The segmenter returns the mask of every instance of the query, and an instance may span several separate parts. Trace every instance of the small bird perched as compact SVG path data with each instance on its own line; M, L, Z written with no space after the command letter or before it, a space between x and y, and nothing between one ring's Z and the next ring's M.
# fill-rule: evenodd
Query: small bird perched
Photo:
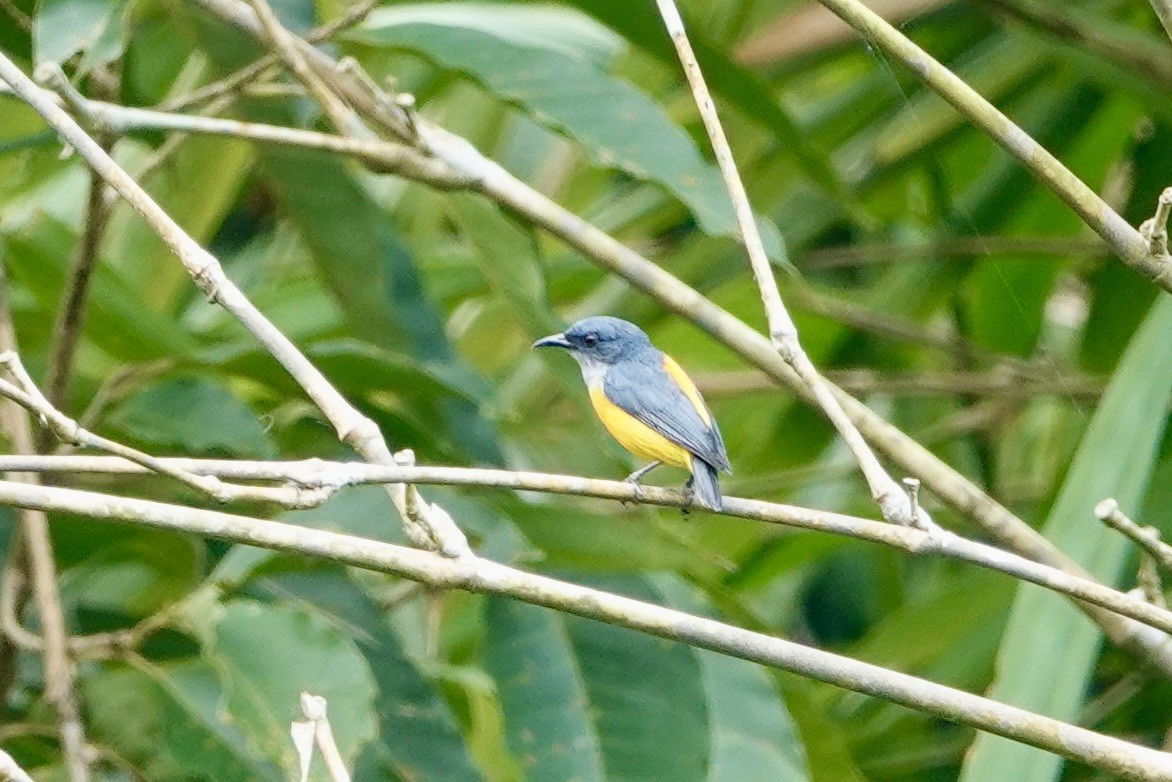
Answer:
M655 348L646 334L634 324L617 318L601 316L582 319L564 332L537 340L532 347L563 347L578 361L595 412L608 431L624 448L641 458L653 460L625 480L637 484L651 470L663 463L686 469L692 474L684 488L703 507L719 511L723 505L717 472L731 470L722 436L697 387L674 359Z

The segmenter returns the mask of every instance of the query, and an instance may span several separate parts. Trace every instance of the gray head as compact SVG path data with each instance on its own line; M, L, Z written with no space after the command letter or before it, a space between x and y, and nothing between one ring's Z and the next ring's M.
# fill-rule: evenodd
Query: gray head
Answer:
M532 347L559 347L567 350L582 364L599 364L610 365L619 361L637 358L653 347L647 335L637 326L627 321L612 317L597 316L580 320L562 333L552 335L536 341Z

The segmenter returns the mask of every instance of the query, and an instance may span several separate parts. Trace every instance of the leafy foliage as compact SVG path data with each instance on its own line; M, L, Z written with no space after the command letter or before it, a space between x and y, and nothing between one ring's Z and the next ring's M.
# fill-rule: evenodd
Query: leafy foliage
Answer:
M86 726L101 780L287 780L296 766L288 731L302 689L328 697L334 732L359 781L681 780L687 782L998 779L1085 781L1098 777L1035 749L981 736L904 709L713 654L495 597L427 593L389 579L250 549L59 515L53 534L70 628L79 635L123 628L165 613L135 652L91 659L78 667ZM1134 581L1135 551L1092 519L1091 505L1113 494L1131 514L1171 535L1168 299L1109 256L1062 203L911 75L822 20L799 28L804 3L738 0L682 8L773 255L801 271L780 279L809 353L820 367L856 384L868 402L1105 580L1126 588ZM169 136L145 132L113 141L113 154L190 233L216 253L231 278L382 431L394 449L412 447L421 463L486 464L615 478L635 466L592 418L572 362L528 351L532 341L587 313L634 319L696 376L724 432L735 470L726 492L875 516L867 491L824 418L762 381L724 348L477 193L437 191L328 154L194 135L147 169ZM484 490L424 489L466 529L484 556L787 637L1159 745L1169 731L1171 686L1120 650L1102 647L1098 630L1059 597L954 563L919 560L856 541L780 531L725 517ZM567 3L388 3L325 46L415 96L422 111L555 200L655 261L750 324L763 325L758 294L734 235L732 212L670 42L649 3L579 0ZM223 309L205 300L138 216L119 203L106 222L66 409L101 433L160 454L252 458L354 458L293 382ZM1134 66L1171 50L1147 4L925 2L903 28L1139 224L1172 179L1172 128L1165 71ZM12 0L33 22L25 31L0 12L0 46L28 71L43 60L62 61L84 95L147 106L187 94L263 53L191 3ZM0 245L23 356L35 377L43 377L62 291L82 232L89 176L25 106L0 97ZM0 646L0 742L40 779L64 777L36 655ZM403 542L385 492L357 487L286 521ZM330 131L314 105L282 74L236 97L225 117ZM61 483L192 503L192 491L161 480L59 475ZM338 17L348 1L283 0L273 6L298 33ZM1109 383L1104 398L1055 390L1074 376ZM924 498L941 523L973 533L964 516ZM14 514L0 514L0 554L12 548ZM651 479L677 486L684 476L665 469Z

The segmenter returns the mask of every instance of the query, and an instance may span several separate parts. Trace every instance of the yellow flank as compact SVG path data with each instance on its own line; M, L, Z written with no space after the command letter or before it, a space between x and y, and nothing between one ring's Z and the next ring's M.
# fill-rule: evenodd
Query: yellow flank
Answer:
M589 395L593 406L600 420L613 437L625 448L638 457L650 460L658 460L673 466L691 469L690 452L655 431L618 407L607 398L601 388L589 388Z
M664 353L664 369L679 385L693 405L706 425L712 426L711 417L695 384L674 359Z

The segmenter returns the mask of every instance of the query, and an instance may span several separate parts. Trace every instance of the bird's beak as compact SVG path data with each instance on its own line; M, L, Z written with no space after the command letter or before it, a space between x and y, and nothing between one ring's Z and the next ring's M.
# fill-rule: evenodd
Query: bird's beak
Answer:
M565 337L564 333L558 333L540 339L534 342L532 348L556 347L566 349L570 349L574 346Z

